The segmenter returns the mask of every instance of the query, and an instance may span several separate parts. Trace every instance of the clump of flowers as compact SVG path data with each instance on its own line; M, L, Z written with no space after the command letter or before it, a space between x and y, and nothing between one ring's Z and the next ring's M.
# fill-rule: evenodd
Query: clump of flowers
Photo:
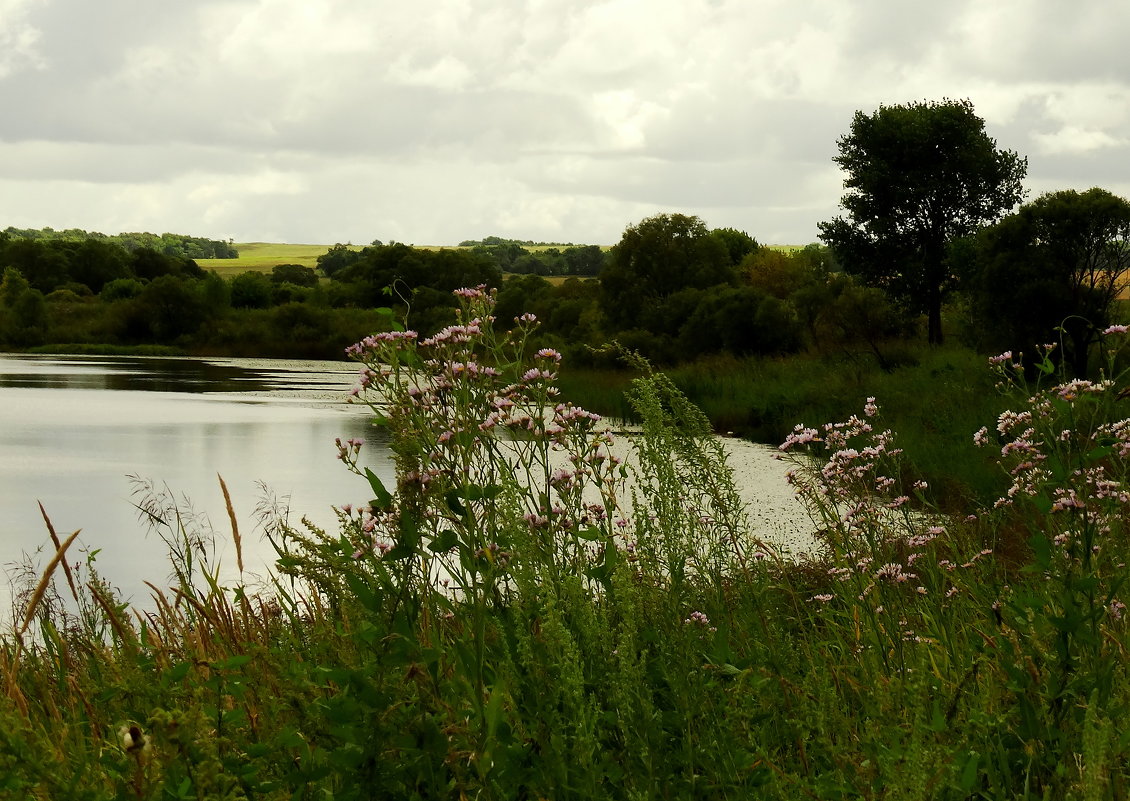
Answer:
M1106 577L1122 567L1108 561L1122 559L1126 544L1126 508L1130 498L1127 458L1130 454L1130 420L1117 414L1125 394L1122 380L1114 375L1114 360L1125 339L1126 325L1111 325L1102 332L1108 364L1097 379L1066 378L1051 386L1031 388L1019 366L994 356L989 362L1005 386L1025 400L1021 409L1002 412L993 433L985 426L974 435L974 442L981 447L999 449L998 462L1011 479L1007 492L995 502L996 509L1008 509L1019 504L1040 514L1036 549L1048 568L1053 560L1059 563L1058 569L1096 570ZM1041 378L1053 377L1057 370L1052 358L1053 345L1042 346L1036 367Z
M932 511L925 495L926 483L905 478L901 452L891 431L877 427L880 411L876 398L868 397L861 414L815 428L799 425L779 447L779 457L792 463L786 476L814 520L820 551L813 557L829 579L827 590L808 596L814 614L846 621L857 651L871 647L881 655L883 664L892 670L905 642L931 642L939 620L936 611L951 601L968 571L980 569L978 562L985 553L970 559L955 559L956 545L949 535L950 521Z
M512 330L500 332L494 314L494 295L481 287L456 290L460 306L456 323L424 338L409 330L375 334L349 347L346 353L363 364L354 396L370 406L390 435L397 466L396 493L385 491L376 476L357 467L358 442L338 443L339 456L355 472L366 475L378 496L363 516L351 518L357 555L416 559L428 582L449 579L464 592L479 592L487 579L496 587L514 565L515 555L532 548L527 566L540 566L553 573L568 566L582 571L614 544L624 470L610 450L613 438L599 416L559 399L555 382L562 354L551 348L532 349L527 345L538 322L532 314L516 318Z

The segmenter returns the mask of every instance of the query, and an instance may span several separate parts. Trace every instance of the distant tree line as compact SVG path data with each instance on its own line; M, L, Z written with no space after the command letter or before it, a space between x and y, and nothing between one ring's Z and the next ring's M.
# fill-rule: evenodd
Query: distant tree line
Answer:
M0 233L0 347L30 349L48 345L71 349L163 346L187 353L310 358L340 358L344 348L368 331L377 330L385 319L377 312L344 302L336 309L316 270L299 265L279 265L268 275L249 271L228 282L214 272L205 272L193 260L168 256L146 248L129 251L117 244L92 240L79 241L14 239Z
M495 236L487 236L480 240L464 240L459 243L459 247L491 246L506 245L514 244L523 247L574 247L574 243L546 242L540 242L529 240L522 240L512 239Z
M141 232L110 235L78 229L55 230L49 227L41 229L20 229L9 226L2 233L13 239L23 239L41 241L83 242L88 240L119 245L129 252L146 249L172 257L194 259L238 259L238 251L230 240L226 241L171 233L154 234Z
M165 274L203 279L205 273L193 259L145 247L130 249L119 243L95 239L34 238L14 237L6 231L0 233L0 268L12 267L19 271L34 289L46 294L59 289L67 289L80 295L99 294L107 283L120 280L152 280Z
M845 172L844 216L821 224L821 243L793 249L766 248L743 230L710 227L698 217L675 213L656 214L628 227L610 251L593 245L549 246L491 236L456 248L433 249L376 241L363 249L337 244L317 258L317 268L280 264L269 274L249 270L228 281L205 272L189 257L93 237L0 234L0 346L31 347L51 342L134 344L157 342L199 352L336 357L348 343L390 323L387 312L423 334L455 321L452 289L483 284L497 290L496 325L507 326L526 311L540 318L539 342L565 350L575 364L613 363L596 349L613 339L663 364L727 353L733 356L776 356L805 351L840 357L873 359L887 370L899 365L907 340L924 332L929 343L941 344L945 328L980 351L1013 350L1030 362L1039 345L1056 342L1055 356L1079 376L1088 373L1088 351L1116 313L1130 273L1130 202L1102 189L1056 191L1019 206L1026 162L1014 153L997 149L967 100L885 107L856 115L835 159Z

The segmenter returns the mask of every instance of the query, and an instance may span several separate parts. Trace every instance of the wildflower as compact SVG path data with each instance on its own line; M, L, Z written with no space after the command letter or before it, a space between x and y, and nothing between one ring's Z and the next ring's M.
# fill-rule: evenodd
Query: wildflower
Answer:
M1102 331L1102 335L1121 334L1127 333L1128 329L1128 326L1124 324L1115 324L1108 327Z
M823 603L829 602L835 598L834 594L829 594L826 593L822 594L818 594L811 597L809 601L817 601Z
M684 620L684 624L689 625L696 625L705 628L709 628L710 631L715 631L715 627L710 627L710 622L707 616L703 613L699 611L694 611Z
M1011 361L1013 357L1012 351L1010 350L989 358L989 364L995 366Z

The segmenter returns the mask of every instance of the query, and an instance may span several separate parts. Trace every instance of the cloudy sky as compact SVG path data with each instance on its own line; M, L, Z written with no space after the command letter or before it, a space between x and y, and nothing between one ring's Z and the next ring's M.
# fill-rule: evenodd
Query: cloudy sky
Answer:
M451 244L492 234L527 239L612 244L627 225L661 211L698 214L712 227L738 227L766 243L801 244L816 240L818 222L836 216L843 181L831 159L855 111L925 99L970 98L1000 146L1028 156L1030 197L1055 189L1101 187L1130 197L1130 3L1120 0L502 0L0 0L0 226L172 232L246 241Z

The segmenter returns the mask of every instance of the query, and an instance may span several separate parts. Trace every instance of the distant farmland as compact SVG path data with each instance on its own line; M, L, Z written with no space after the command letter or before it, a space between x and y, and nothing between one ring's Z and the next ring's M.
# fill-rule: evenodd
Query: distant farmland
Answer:
M327 252L332 246L316 244L235 243L234 247L239 251L239 257L235 259L196 259L197 263L206 270L214 270L223 277L230 277L246 271L256 271L270 273L274 266L281 264L297 264L313 268L317 266L316 261L317 257ZM360 250L362 246L352 246L355 250Z

